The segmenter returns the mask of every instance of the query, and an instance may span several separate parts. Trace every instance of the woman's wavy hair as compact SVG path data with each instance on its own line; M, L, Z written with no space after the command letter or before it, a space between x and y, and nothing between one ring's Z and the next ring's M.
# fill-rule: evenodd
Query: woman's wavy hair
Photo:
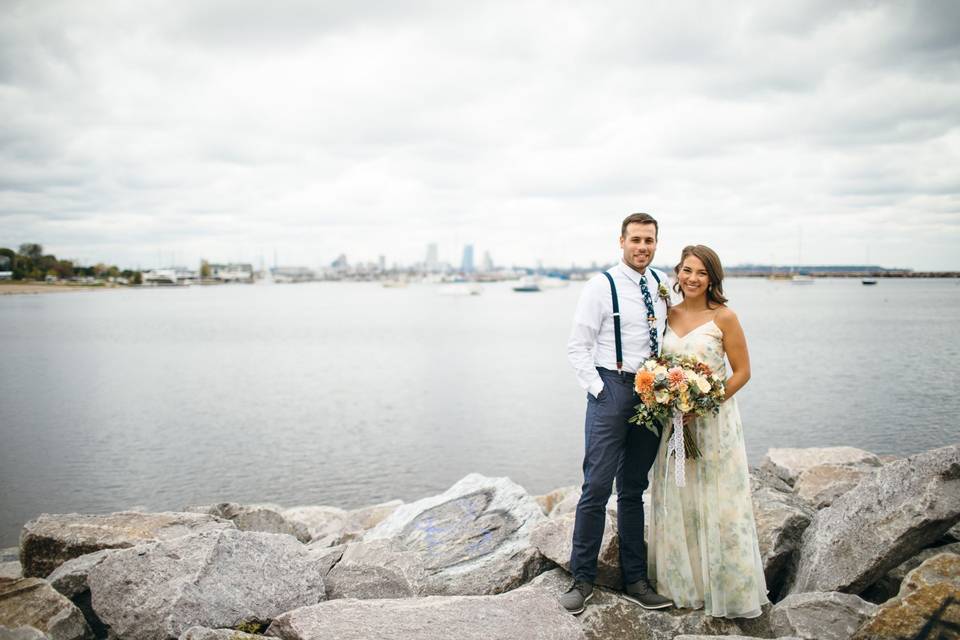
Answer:
M709 282L706 293L708 304L713 303L719 305L725 304L728 300L723 294L722 282L724 277L722 265L716 252L704 245L687 245L682 251L680 259L674 269L677 279L674 285L674 290L682 296L684 295L679 283L679 272L685 259L690 256L697 257L704 265L708 274Z

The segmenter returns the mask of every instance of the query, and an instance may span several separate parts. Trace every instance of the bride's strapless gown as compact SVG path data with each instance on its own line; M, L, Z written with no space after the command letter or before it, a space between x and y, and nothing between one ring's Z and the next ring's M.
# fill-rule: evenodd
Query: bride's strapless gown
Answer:
M648 550L649 575L655 582L657 591L682 608L703 608L706 614L717 617L757 617L768 600L754 517L741 422L735 397L722 404L718 416L711 415L695 420L692 431L703 458L685 461L685 487L677 487L674 476L674 456L666 457L669 429L663 435L652 472L652 495ZM726 373L721 330L712 320L681 337L668 327L663 343L663 353L693 355L724 377Z

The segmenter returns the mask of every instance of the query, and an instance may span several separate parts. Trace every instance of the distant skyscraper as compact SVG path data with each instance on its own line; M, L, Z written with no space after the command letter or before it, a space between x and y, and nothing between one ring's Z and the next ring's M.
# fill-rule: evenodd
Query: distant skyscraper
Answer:
M474 248L472 244L468 244L464 246L461 270L464 273L473 273L475 269L474 264Z
M427 247L427 251L425 263L425 269L429 272L435 272L439 270L438 249L436 243L430 243Z
M379 271L382 272L386 271L386 267L385 256L380 254L379 259Z
M346 255L342 253L338 258L331 263L331 267L338 270L346 270L349 266Z
M482 269L486 272L490 272L494 270L494 266L492 258L489 252L485 250L482 265Z

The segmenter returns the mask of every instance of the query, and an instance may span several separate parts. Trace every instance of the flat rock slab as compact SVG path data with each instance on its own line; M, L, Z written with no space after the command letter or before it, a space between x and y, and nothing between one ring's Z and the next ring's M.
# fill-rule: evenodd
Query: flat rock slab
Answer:
M211 629L197 626L189 629L180 636L178 640L262 640L264 636L239 631L231 629Z
M674 640L717 640L719 636L709 635L692 635L684 634L675 637ZM730 635L722 636L723 640L756 640L756 637L752 636ZM776 640L802 640L798 637L794 636L782 636L775 639Z
M208 515L177 512L149 513L134 512L120 512L106 515L56 514L44 514L24 525L20 540L20 560L26 577L45 577L67 560L108 548L128 548L146 542L169 539L201 531L209 531L235 528L234 524Z
M530 579L542 564L542 558L529 541L534 526L546 519L539 505L524 489L507 478L490 478L477 474L469 474L443 494L400 506L382 522L364 535L362 542L391 539L401 548L418 556L428 576L428 593L436 595L487 595L515 588Z
M189 535L113 552L91 569L87 578L96 614L119 639L158 640L177 637L190 627L233 628L241 624L267 622L283 612L320 601L325 597L321 560L292 536L226 529Z
M561 607L555 599L536 591L518 589L507 593L491 596L458 596L376 600L334 600L288 612L278 617L267 630L267 635L290 640L316 640L334 638L341 640L395 639L400 640L485 640L500 638L522 638L526 640L581 640L584 636L578 621Z
M35 578L6 579L0 577L0 624L12 630L22 627L32 627L48 636L52 640L92 640L93 634L86 622L82 613L71 601L53 589L46 581ZM20 631L21 635L31 633L28 631Z
M835 592L810 592L791 595L774 605L770 618L770 625L774 634L795 636L808 640L847 640L876 611L876 605L867 602L855 595Z
M22 626L13 628L0 624L0 640L50 640L49 636L34 627Z
M853 489L838 498L831 506L819 511L803 535L799 564L788 593L815 591L841 591L859 594L898 565L941 538L960 518L960 445L952 445L893 462L879 469L873 476L865 478Z
M856 486L863 478L876 472L876 468L872 467L866 468L832 464L821 464L804 470L799 476L795 483L794 488L797 495L806 502L815 508L819 509L829 506L836 499Z
M760 467L773 473L792 486L803 471L817 465L826 464L867 467L879 467L883 464L880 458L873 453L852 447L830 447L826 448L770 448L762 461Z
M867 622L853 635L853 640L897 640L923 637L922 631L926 628L927 638L944 638L960 636L960 555L945 553L932 557L908 574L897 597L881 605Z
M575 514L571 512L560 516L551 518L537 525L532 534L531 541L544 556L569 572ZM608 512L598 557L596 584L615 589L622 588L622 579L619 561L619 543L617 533L616 518Z
M715 636L740 635L746 631L738 622L750 625L752 634L755 628L754 621L744 620L737 621L706 616L700 611L685 609L673 609L657 611L649 611L624 598L617 592L598 587L584 612L576 617L586 638L590 640L621 640L636 638L646 640L671 640L681 634L698 634ZM537 591L555 600L570 586L572 580L568 573L560 569L554 569L539 576L517 591ZM523 637L518 635L505 638Z

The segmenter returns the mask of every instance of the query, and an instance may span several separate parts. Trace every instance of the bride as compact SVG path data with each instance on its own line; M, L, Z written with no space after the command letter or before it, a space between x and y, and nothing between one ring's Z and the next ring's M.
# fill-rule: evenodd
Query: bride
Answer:
M694 356L726 378L725 354L733 370L725 385L725 397L718 414L697 418L684 416L703 457L685 460L685 486L678 486L674 474L675 456L668 454L669 426L663 435L652 473L652 498L648 552L649 575L656 581L656 590L682 608L703 608L707 616L756 618L768 598L756 531L741 423L734 395L750 378L750 365L745 336L735 313L727 307L722 287L723 271L718 255L705 245L685 246L676 270L677 282L673 288L683 296L683 301L670 309L662 352Z

